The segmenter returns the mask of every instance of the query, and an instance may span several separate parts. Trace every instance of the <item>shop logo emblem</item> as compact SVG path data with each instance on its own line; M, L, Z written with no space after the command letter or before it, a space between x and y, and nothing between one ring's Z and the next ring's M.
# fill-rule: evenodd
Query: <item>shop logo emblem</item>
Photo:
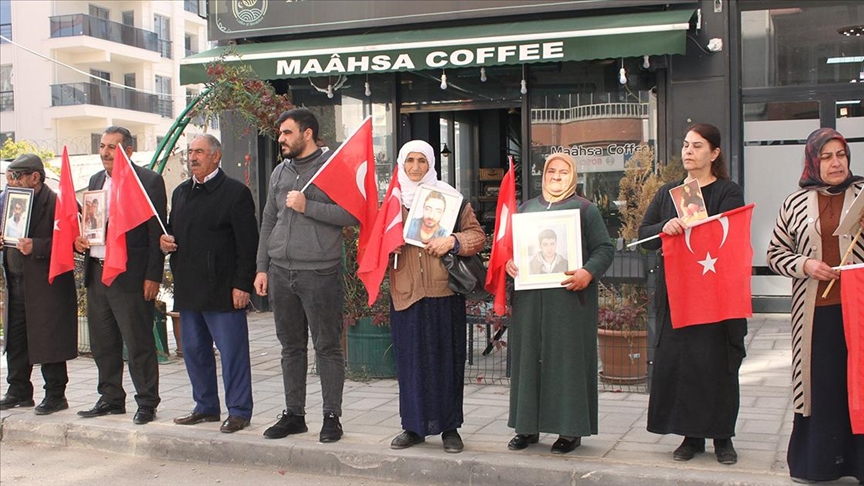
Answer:
M252 26L259 23L263 19L267 9L268 0L234 0L232 3L232 11L237 21L244 26Z

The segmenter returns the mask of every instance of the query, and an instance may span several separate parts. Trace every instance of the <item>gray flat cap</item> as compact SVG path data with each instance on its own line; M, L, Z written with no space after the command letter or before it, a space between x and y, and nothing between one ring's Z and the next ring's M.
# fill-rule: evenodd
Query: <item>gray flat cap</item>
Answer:
M44 173L44 165L40 157L34 154L23 154L18 157L8 166L7 170L22 172L39 172Z

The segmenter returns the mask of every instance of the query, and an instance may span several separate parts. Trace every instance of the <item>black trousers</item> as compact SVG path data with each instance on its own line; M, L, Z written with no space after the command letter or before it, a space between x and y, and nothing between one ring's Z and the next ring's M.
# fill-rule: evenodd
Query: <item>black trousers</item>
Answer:
M31 380L33 365L30 361L27 334L27 324L24 299L24 284L22 278L9 277L8 286L9 295L8 302L8 332L6 349L8 369L7 381L9 385L7 391L8 395L22 399L33 399L34 390ZM63 398L68 380L66 361L55 363L41 363L41 370L43 378L46 398Z
M138 406L157 407L160 401L158 389L159 373L153 326L153 311L154 303L145 301L143 297L143 288L130 292L116 286L106 287L102 282L102 265L96 259L90 259L92 280L87 291L87 312L92 353L98 369L98 382L97 389L102 401L119 406L125 406L126 393L122 384L124 364L122 354L124 341L128 350L130 376L136 391L135 399Z

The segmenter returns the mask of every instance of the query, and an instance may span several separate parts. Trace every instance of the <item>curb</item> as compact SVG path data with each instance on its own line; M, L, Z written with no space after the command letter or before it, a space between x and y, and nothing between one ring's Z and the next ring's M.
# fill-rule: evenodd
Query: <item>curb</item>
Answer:
M242 434L220 434L202 440L200 430L169 425L127 426L71 423L59 421L34 420L15 415L4 417L0 425L0 438L4 442L33 443L170 460L281 469L310 474L353 477L412 484L493 485L499 486L520 485L624 485L641 484L773 486L790 484L788 476L753 471L698 469L691 466L628 464L611 460L587 460L576 457L551 460L543 456L467 451L460 454L433 454L421 449L393 451L386 446L342 443L323 444L306 440L269 440Z

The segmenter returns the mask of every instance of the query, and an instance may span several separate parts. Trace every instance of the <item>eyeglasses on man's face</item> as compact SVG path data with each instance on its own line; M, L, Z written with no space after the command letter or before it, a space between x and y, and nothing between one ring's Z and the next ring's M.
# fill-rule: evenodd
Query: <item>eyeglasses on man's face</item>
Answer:
M23 177L28 176L34 172L31 171L9 171L8 174L10 179L15 181L19 180Z

